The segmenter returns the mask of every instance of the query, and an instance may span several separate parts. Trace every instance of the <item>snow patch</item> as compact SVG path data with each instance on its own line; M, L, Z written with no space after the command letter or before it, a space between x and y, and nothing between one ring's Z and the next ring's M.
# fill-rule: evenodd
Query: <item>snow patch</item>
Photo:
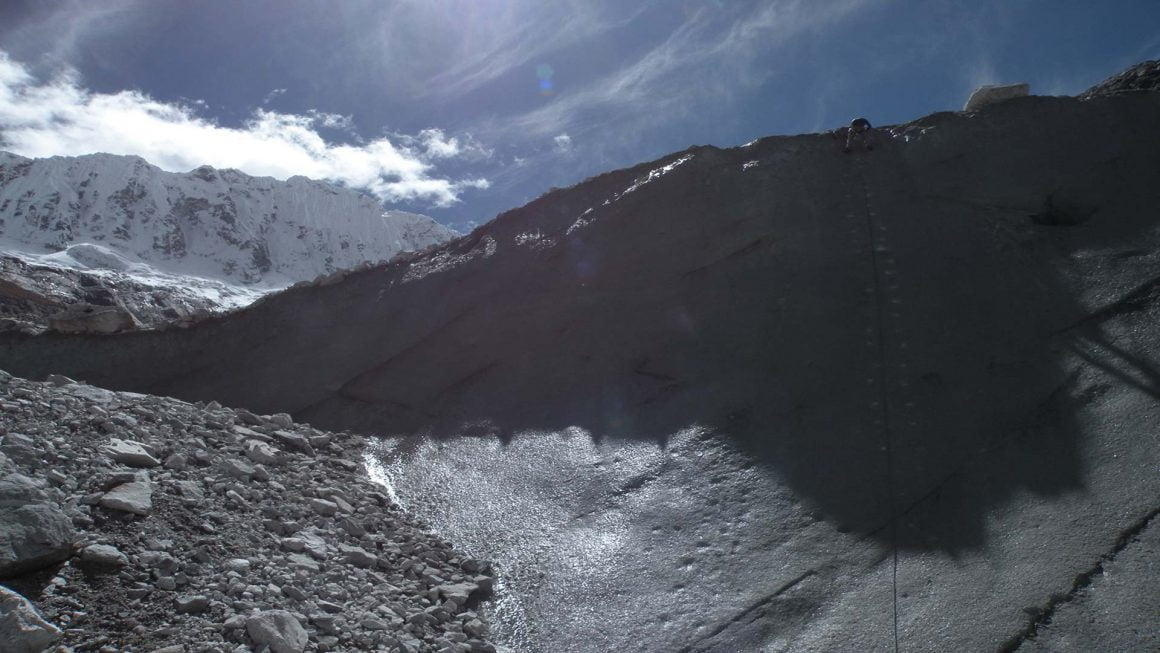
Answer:
M638 180L631 186L619 194L616 199L633 192L643 186L656 180L669 173L674 169L692 159L694 155L688 154L673 162L660 168L652 170L642 179Z
M583 228L592 223L593 219L585 218L595 211L591 208L587 208L574 222L574 223L567 228L565 235L570 235L576 231ZM605 205L609 204L608 199L604 203Z
M545 236L539 229L533 232L525 232L518 234L514 237L514 242L517 246L526 247L535 250L540 250L553 246L555 241Z

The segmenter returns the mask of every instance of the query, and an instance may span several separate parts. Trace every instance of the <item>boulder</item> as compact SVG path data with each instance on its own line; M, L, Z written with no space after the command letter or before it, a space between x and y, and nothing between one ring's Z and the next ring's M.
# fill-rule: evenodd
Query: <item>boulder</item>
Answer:
M325 516L332 516L337 513L338 507L336 503L323 499L313 498L308 501L308 505L316 512Z
M115 547L110 545L95 544L84 547L81 552L81 561L88 563L106 566L123 566L129 563L127 556Z
M149 514L152 508L151 498L152 494L152 488L150 483L146 481L136 481L125 483L117 486L102 496L99 503L103 507L114 510L122 511L144 516Z
M314 449L308 439L304 436L290 431L280 430L274 430L271 435L285 446L289 448L306 454L311 456L315 455Z
M3 650L12 653L40 653L60 641L61 631L43 618L28 600L4 586L0 586L0 642L3 642Z
M159 466L160 462L148 452L142 444L136 441L113 438L105 447L105 451L114 461L131 467L148 468Z
M273 653L301 653L306 647L308 640L308 636L304 628L291 613L283 610L270 610L255 614L246 620L246 631L253 642L257 647L268 646Z
M968 112L977 110L985 106L1018 97L1027 97L1030 93L1030 85L1026 83L1017 83L1019 84L981 86L972 93L963 110Z
M56 506L46 502L44 493L31 479L17 474L13 474L0 482L0 577L12 577L65 560L71 555L75 536L72 520Z
M0 507L17 507L27 505L31 503L39 503L47 501L47 496L37 481L29 477L19 474L12 474L0 480ZM7 439L13 438L16 434L8 434Z
M184 596L175 598L174 603L177 614L196 614L205 612L209 609L210 603L209 598L203 595L196 595L192 596Z
M255 440L250 440L245 443L244 450L246 457L255 463L277 465L280 461L279 453L277 449L265 443Z
M441 585L435 588L440 595L445 599L453 602L461 606L467 603L471 595L479 590L479 586L473 583L454 583Z

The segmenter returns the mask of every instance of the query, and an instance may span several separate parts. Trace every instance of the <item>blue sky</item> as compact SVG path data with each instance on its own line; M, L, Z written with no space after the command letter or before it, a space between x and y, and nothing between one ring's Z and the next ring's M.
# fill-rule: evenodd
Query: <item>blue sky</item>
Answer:
M4 0L0 13L0 147L33 157L101 151L139 155L164 168L181 172L205 164L283 178L296 174L331 179L375 193L387 206L424 213L463 231L556 187L698 144L732 147L763 136L826 130L863 114L877 125L907 121L937 110L960 109L975 85L1030 81L1033 94L1073 94L1138 61L1160 58L1160 3L1155 0L769 0L752 2L728 0Z

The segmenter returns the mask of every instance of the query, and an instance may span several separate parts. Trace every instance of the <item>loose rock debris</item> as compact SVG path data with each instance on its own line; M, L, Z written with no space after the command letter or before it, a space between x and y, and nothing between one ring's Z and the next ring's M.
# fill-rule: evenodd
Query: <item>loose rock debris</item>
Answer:
M44 384L0 374L0 580L32 601L5 590L0 605L0 631L20 631L25 639L5 639L19 650L222 652L376 651L481 653L501 650L489 641L488 625L474 609L494 586L490 563L466 557L404 513L362 471L363 436L323 432L292 421L287 415L259 416L243 410L97 388L57 376Z

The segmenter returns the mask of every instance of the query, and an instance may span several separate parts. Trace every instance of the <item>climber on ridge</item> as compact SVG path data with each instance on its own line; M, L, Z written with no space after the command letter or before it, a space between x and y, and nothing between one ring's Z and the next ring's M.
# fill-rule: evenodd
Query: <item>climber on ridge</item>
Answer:
M871 125L869 121L861 116L851 121L850 126L847 131L846 145L843 151L850 154L853 140L856 136L862 139L862 141L867 151L873 150L873 145L870 140Z

